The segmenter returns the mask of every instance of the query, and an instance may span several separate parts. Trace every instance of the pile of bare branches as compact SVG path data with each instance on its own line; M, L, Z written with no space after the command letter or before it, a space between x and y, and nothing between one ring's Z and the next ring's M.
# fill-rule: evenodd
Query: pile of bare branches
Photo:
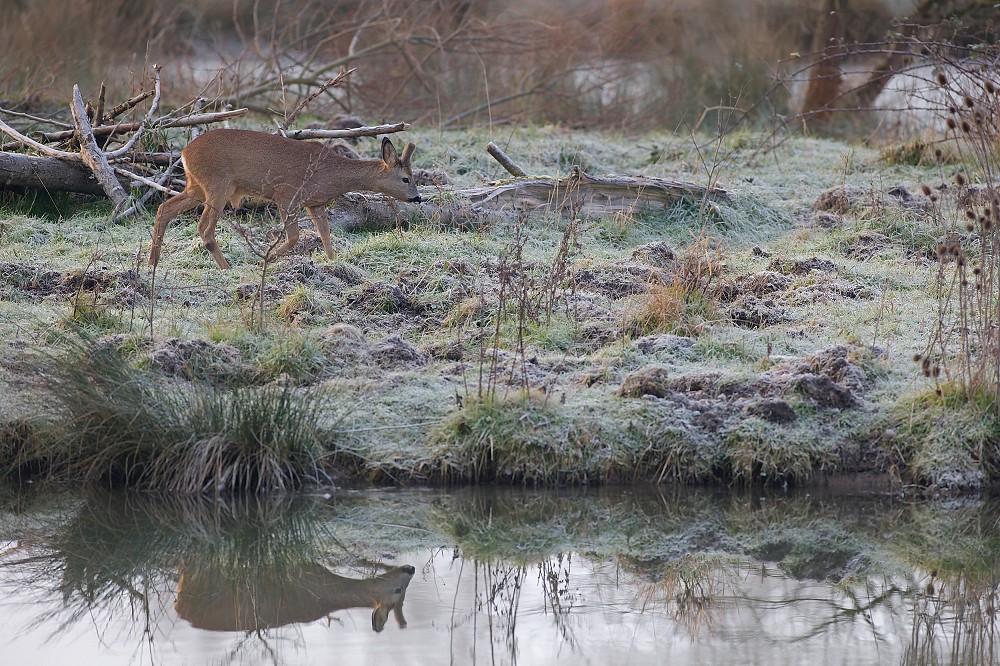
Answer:
M154 66L149 89L110 109L106 109L106 92L103 84L95 103L84 102L79 86L74 85L70 107L72 123L0 109L0 130L14 141L0 144L0 188L17 187L106 195L115 206L113 218L133 216L155 193L174 194L184 186L180 171L180 148L169 144L163 131L169 128L191 128L192 139L207 125L226 122L247 114L248 108L227 109L205 112L206 100L197 99L172 112L159 114L161 95L160 67ZM291 138L338 138L374 135L402 131L409 127L406 123L339 130L292 130L290 125L314 98L343 81L354 71L341 70L301 100L279 125L278 131ZM33 137L10 125L3 117L58 128L52 131L32 131ZM141 119L127 122L121 117L135 110L146 100L152 100Z

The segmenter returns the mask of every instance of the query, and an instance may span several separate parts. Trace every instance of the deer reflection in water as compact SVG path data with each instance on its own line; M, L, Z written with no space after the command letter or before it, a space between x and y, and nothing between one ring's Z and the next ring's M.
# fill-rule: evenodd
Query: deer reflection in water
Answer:
M404 628L403 604L407 588L415 572L414 567L409 565L394 567L380 575L365 579L352 579L335 574L319 564L305 564L292 571L264 571L252 580L234 580L217 567L182 568L175 603L176 613L196 628L214 631L252 631L317 620L337 611L353 608L372 608L372 627L377 633L383 630L391 610L399 627Z

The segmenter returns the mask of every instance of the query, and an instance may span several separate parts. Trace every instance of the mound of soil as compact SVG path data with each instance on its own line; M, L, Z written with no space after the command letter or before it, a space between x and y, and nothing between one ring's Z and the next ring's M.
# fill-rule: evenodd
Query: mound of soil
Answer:
M357 328L349 324L339 323L328 328L320 334L320 343L325 357L338 366L357 365L369 362L371 358L371 353L369 344L363 333Z
M373 282L365 284L358 292L347 296L347 304L367 315L403 313L408 314L419 314L423 309L409 297L399 286L382 282Z
M744 328L763 328L785 322L790 321L787 311L773 299L762 299L752 295L744 295L737 299L733 306L729 311L729 317L734 325Z
M593 292L614 300L647 292L651 282L666 283L666 276L661 270L638 264L625 264L617 266L609 266L598 268L580 268L574 271L571 278L577 289Z
M908 211L920 215L930 214L932 202L923 197L916 197L903 186L894 186L883 192L874 189L854 186L845 186L830 189L821 193L813 203L813 210L841 215L855 215L869 209Z
M631 345L641 352L648 355L663 353L678 355L686 354L694 345L694 339L689 337L670 334L656 334L642 337L634 341Z
M52 296L68 296L82 292L104 292L122 288L135 292L149 293L138 282L135 270L115 271L97 269L66 271L46 270L28 263L20 262L0 262L0 298L16 302L38 300Z
M869 260L892 247L892 243L888 237L880 233L871 231L863 231L857 235L853 241L848 244L844 251L844 256L861 261Z
M677 260L677 254L669 244L662 242L655 242L636 247L630 256L634 261L656 267L666 269L672 268L675 264Z
M177 338L167 338L157 343L150 353L152 366L165 376L180 377L189 380L199 379L222 380L247 373L249 368L244 362L242 355L238 349L228 343L214 343L203 339L181 340Z
M800 259L792 259L780 257L773 258L769 265L768 269L784 275L807 275L813 271L828 272L832 272L836 270L834 262L826 258L818 257L817 256Z
M710 372L671 377L669 369L662 365L646 365L628 374L619 388L619 395L633 398L647 396L668 400L690 411L693 415L692 423L714 433L726 424L736 422L750 414L774 423L785 424L793 422L797 417L793 404L786 399L787 394L799 395L820 409L850 409L863 407L862 394L868 381L864 370L850 361L851 350L843 346L836 346L811 355L787 361L752 379Z
M418 368L427 364L429 358L413 346L407 343L398 335L390 335L372 347L370 352L372 357L379 366L387 369L410 368Z

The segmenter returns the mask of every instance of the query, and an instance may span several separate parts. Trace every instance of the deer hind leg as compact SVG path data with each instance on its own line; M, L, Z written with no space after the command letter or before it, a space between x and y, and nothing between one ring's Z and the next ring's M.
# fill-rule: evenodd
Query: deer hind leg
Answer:
M333 259L333 249L330 236L330 227L327 212L325 206L314 206L306 208L321 238L324 248L326 254L329 259Z
M198 226L198 232L206 249L211 253L219 269L228 269L230 265L218 246L215 235L217 221L228 200L232 195L226 194L213 193L208 198Z
M300 236L296 209L291 210L282 210L280 211L285 233L285 242L275 250L272 256L281 256L287 254L293 250Z
M159 260L162 244L168 224L180 214L196 207L204 200L193 192L186 190L164 202L158 208L155 220L152 241L148 261L149 265L156 266Z

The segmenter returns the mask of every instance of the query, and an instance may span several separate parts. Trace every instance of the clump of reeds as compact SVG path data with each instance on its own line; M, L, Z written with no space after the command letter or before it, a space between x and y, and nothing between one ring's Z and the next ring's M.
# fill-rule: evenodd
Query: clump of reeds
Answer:
M718 319L717 306L709 294L712 282L723 272L723 253L720 245L714 238L702 237L688 247L667 279L652 279L649 285L647 293L639 298L639 307L630 315L628 328L645 333L667 332L683 335L697 335L712 321Z
M330 396L314 388L300 389L285 384L225 390L201 383L171 382L131 366L113 346L81 338L69 340L64 355L51 359L43 376L46 434L18 447L16 455L2 461L9 469L32 467L56 479L169 490L183 493L280 490L327 479L333 463L331 428L342 414Z

